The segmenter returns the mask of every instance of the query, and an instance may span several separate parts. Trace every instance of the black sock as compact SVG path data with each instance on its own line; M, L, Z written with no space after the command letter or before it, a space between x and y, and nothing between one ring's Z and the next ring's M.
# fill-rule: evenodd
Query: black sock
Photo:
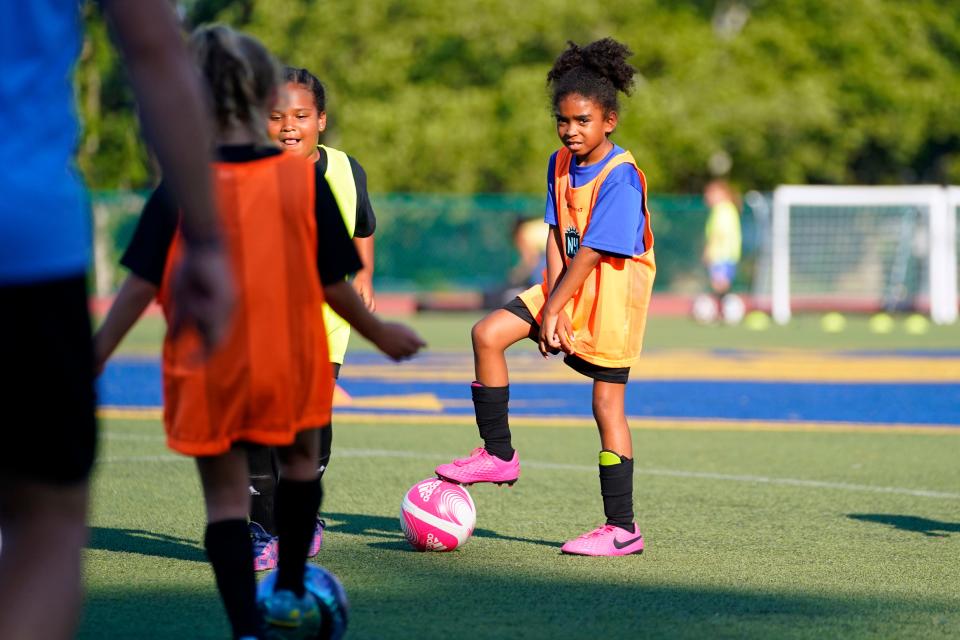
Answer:
M509 386L499 387L487 387L475 382L471 388L477 424L487 452L505 461L511 460L514 454L514 450L511 445L511 436L509 428L508 417Z
M630 532L634 531L633 490L633 460L610 451L604 450L600 455L599 473L601 490L607 524L616 525Z
M276 589L293 591L297 596L302 596L304 592L303 582L305 562L313 534L322 496L322 488L319 480L297 481L281 478L278 484L275 502L276 511L275 516L279 538L278 559L278 571Z
M274 449L264 446L251 446L248 451L248 461L250 477L251 498L250 519L259 524L271 535L276 535L276 528L274 520L274 504L278 477Z
M232 519L207 524L204 542L206 552L214 572L217 585L235 637L250 636L258 636L260 632L260 618L256 604L256 584L253 565L253 554L251 540L245 519Z
M332 423L319 430L319 452L318 475L318 479L322 479L324 473L329 464L331 455L332 437Z

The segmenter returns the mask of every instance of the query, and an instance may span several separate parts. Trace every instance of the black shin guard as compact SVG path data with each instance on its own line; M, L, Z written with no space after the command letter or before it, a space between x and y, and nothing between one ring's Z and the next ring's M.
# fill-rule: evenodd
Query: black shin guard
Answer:
M601 490L607 524L616 525L628 531L633 531L634 514L633 507L633 460L609 451L602 451L601 456L601 462L599 466L599 474ZM615 458L619 458L619 462L610 464Z
M241 519L214 522L207 525L204 541L206 552L214 572L218 589L231 625L234 637L256 636L260 634L260 617L257 612L256 599L256 584L254 572L252 544L246 521Z
M511 445L511 437L508 420L509 386L501 387L487 387L475 382L471 388L477 424L487 452L507 462L513 458L514 450Z
M329 464L331 455L332 437L332 423L319 430L319 449L318 472L318 478L322 479L323 475Z
M315 528L317 513L321 504L322 494L321 483L317 480L297 481L281 478L278 484L275 503L276 511L275 517L279 539L278 558L278 571L276 588L289 590L301 597L304 592L303 578L306 558Z
M278 478L275 452L272 448L264 446L251 446L248 450L248 463L249 467L251 496L250 519L258 523L271 535L276 535L276 528L274 520L274 503Z

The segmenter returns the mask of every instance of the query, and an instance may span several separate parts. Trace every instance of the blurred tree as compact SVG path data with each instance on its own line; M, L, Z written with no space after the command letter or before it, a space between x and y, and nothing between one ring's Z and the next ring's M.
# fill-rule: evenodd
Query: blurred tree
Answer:
M582 44L608 34L631 45L640 74L634 96L625 100L615 141L633 151L655 192L697 191L709 176L709 159L725 153L732 161L729 178L741 187L768 189L779 183L880 183L960 181L960 125L953 102L960 93L960 1L846 0L691 0L687 2L572 0L478 0L458 6L439 0L288 0L196 0L180 3L190 23L219 20L249 29L287 63L311 68L329 87L329 141L348 150L366 166L374 192L538 192L543 188L546 159L557 143L543 78L568 38ZM101 28L89 31L88 51L80 65L80 105L88 124L79 162L95 187L141 186L150 176L130 111L130 97Z

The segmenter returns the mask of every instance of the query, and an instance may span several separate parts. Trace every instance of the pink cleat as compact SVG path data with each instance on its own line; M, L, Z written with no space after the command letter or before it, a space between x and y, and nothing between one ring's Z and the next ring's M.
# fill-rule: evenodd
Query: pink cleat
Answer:
M321 549L322 545L323 535L325 527L325 521L317 517L315 527L314 534L308 552L308 557L311 558L316 556Z
M565 543L561 549L562 553L592 556L620 556L643 552L644 546L643 537L636 523L633 523L633 531L629 532L615 525L606 524Z
M276 568L278 560L278 541L277 537L271 535L258 523L251 521L249 527L253 547L254 563L254 571L261 571L270 570Z
M435 470L436 474L442 479L465 485L469 485L480 482L487 482L512 486L518 479L520 471L519 457L516 451L510 461L504 461L490 454L481 446L472 451L469 457L455 460L451 463L439 465Z

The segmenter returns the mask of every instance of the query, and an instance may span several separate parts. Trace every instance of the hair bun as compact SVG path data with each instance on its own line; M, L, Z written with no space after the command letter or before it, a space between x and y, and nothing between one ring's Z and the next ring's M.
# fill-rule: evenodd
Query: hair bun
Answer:
M637 70L626 61L633 54L628 47L609 37L591 43L582 47L569 40L567 47L557 58L547 75L547 82L553 94L553 103L555 108L564 95L577 94L597 100L604 107L605 111L619 111L617 92L630 93Z
M632 51L625 45L608 37L589 44L581 49L578 48L583 66L610 81L616 89L629 95L633 85L636 69L626 61L632 55Z

